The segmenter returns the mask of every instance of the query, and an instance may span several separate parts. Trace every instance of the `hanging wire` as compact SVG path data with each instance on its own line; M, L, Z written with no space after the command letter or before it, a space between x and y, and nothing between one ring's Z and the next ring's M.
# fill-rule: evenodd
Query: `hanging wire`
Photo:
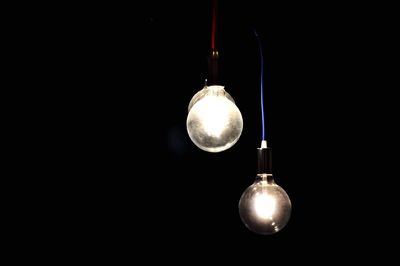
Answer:
M219 57L217 49L217 0L212 0L212 18L211 39L211 53L208 60L209 68L209 84L214 85L218 84L218 57Z
M254 32L254 33L258 41L260 58L260 66L261 70L260 73L261 78L260 79L260 94L261 108L262 136L262 140L265 140L265 124L264 105L264 64L262 48L261 39L255 29Z
M214 51L216 50L216 22L217 4L217 0L213 0L212 3L212 28L211 45L211 50Z

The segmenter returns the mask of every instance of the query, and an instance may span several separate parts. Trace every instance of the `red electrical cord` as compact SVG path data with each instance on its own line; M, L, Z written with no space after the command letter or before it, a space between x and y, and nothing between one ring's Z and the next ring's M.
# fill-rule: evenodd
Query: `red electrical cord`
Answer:
M218 53L216 45L217 39L216 41L217 29L216 25L217 23L217 0L212 0L212 16L211 47L211 53L208 59L209 75L209 84L214 85L218 84Z
M211 43L211 47L212 51L215 51L216 49L216 22L217 4L217 0L213 0L212 3L212 30Z

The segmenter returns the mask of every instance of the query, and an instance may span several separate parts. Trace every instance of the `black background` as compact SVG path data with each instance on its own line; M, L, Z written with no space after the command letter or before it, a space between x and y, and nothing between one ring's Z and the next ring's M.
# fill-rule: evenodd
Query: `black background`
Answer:
M376 208L374 200L364 196L365 176L361 170L366 162L363 128L367 115L362 111L370 103L363 101L369 92L359 84L369 59L364 58L363 36L370 28L359 7L310 3L282 3L254 1L219 1L217 43L220 56L220 82L232 96L243 115L244 129L238 142L229 150L215 154L202 151L191 142L186 131L187 107L192 96L203 87L207 72L207 57L210 53L211 23L211 1L188 1L180 3L168 1L147 1L134 4L82 6L65 15L64 23L54 29L59 37L54 41L57 52L56 60L66 62L56 79L64 85L60 101L66 101L65 123L59 131L64 135L65 153L62 160L66 174L65 185L68 189L65 205L68 214L60 219L66 223L66 237L81 253L116 250L119 257L144 258L148 261L161 260L191 264L195 261L206 263L246 259L265 263L291 260L321 263L358 254L352 247L362 244L370 228L365 225L372 220L364 215L367 208ZM293 207L290 221L283 230L271 237L253 234L242 224L238 212L238 202L243 191L252 184L256 175L256 150L261 142L260 83L260 66L258 45L252 29L257 30L263 42L265 70L265 100L267 140L272 149L275 181L287 191Z

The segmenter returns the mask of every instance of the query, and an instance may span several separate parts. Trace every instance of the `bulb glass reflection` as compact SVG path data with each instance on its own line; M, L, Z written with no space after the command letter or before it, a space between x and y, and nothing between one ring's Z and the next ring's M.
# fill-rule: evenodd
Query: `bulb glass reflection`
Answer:
M239 202L239 213L242 221L247 227L247 228L256 233L266 235L273 234L281 230L288 223L291 213L291 202L286 192L278 185L274 181L272 175L268 174L259 174L254 183L244 191Z
M206 86L194 95L189 105L189 113L187 119L187 129L189 136L195 145L204 151L213 152L220 152L230 148L237 142L241 134L243 127L243 121L242 116L232 97L225 91L223 86L214 85L212 86Z

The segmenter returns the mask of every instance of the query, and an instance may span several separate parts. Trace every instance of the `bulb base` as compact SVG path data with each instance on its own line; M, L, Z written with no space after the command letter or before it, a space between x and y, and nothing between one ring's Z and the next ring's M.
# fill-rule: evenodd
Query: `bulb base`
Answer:
M258 165L258 174L272 174L272 149L268 147L266 148L259 148L257 149Z
M218 60L219 56L218 51L214 49L215 50L212 50L211 54L208 58L208 62L209 78L209 84L207 85L215 85L219 84L219 82L218 75L219 77L218 71L219 73Z

